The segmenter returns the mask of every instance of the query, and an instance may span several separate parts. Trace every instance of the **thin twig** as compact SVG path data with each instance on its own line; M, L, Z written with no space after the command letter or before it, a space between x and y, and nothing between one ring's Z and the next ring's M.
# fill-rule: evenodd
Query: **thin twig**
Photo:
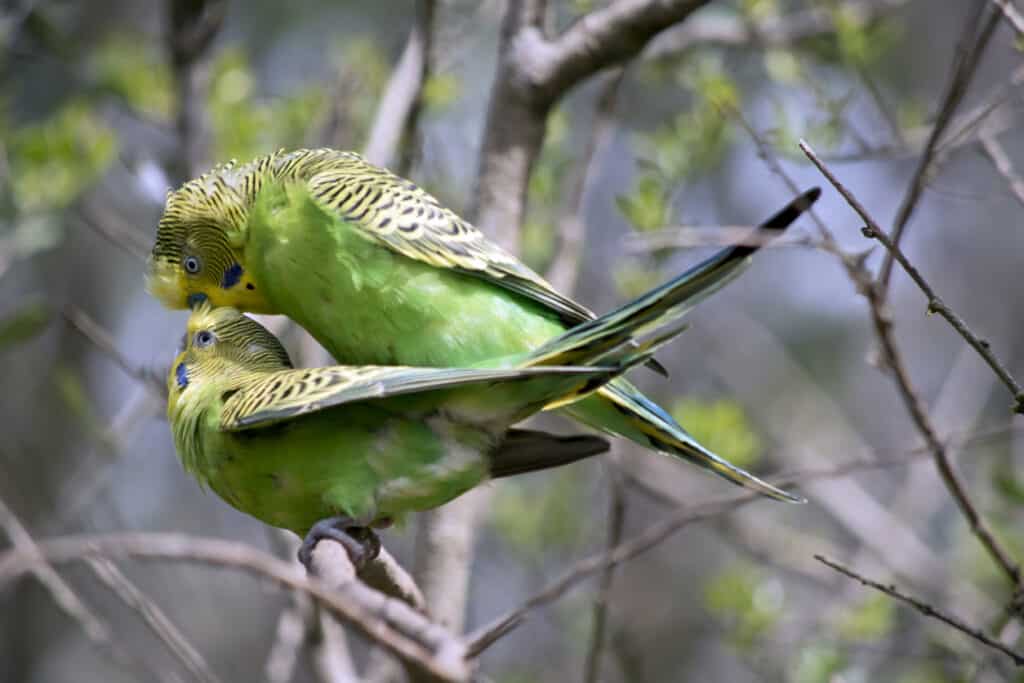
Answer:
M294 563L288 563L244 543L169 533L116 533L62 537L38 541L34 551L19 547L0 553L0 588L28 572L38 571L49 563L80 561L90 557L130 557L179 561L233 568L264 578L291 589L304 591L331 612L403 659L430 672L439 680L466 681L470 675L462 641L401 601L384 595L356 580L347 580L355 574L345 552L336 542L320 542L314 552L314 563L319 568L330 568L330 580L305 577Z
M723 497L697 505L680 507L663 519L610 550L593 555L574 564L557 579L517 607L466 636L469 656L474 657L521 624L531 611L557 600L577 584L606 569L630 560L657 545L685 526L735 509L758 498L760 494L748 492Z
M363 153L371 163L390 167L398 156L399 148L403 140L410 141L410 132L415 129L421 104L423 87L429 75L429 57L432 43L435 0L417 0L415 11L416 20L411 30L402 54L390 77L383 94ZM408 170L399 168L399 174Z
M591 637L585 662L583 679L584 683L597 683L600 679L602 658L607 640L606 636L608 609L615 572L615 565L608 565L602 572L593 608ZM609 552L621 543L625 524L626 502L624 485L617 468L611 467L609 471L610 494L609 498L608 533L606 552Z
M744 245L772 248L822 248L822 244L819 240L805 236L789 235L776 236L762 231L756 231L754 226L727 225L714 227L702 226L671 227L648 232L630 232L623 238L623 246L628 253L646 253L669 249L680 249L700 247Z
M208 83L204 57L222 25L227 9L227 0L168 0L168 29L166 39L176 97L175 125L179 140L178 155L172 175L175 183L196 176L206 159L207 128L205 102Z
M614 114L627 66L618 68L609 74L597 100L593 121L582 158L577 165L576 177L571 189L566 214L560 224L558 248L545 275L556 291L571 293L578 276L583 247L586 241L587 223L585 217L585 201L600 166L600 161L612 137L614 129Z
M0 525L12 543L13 549L6 551L5 555L19 555L28 559L31 564L28 569L46 589L57 606L79 625L85 636L117 664L129 670L140 670L146 672L148 678L169 681L165 674L155 675L147 666L121 647L120 642L114 638L111 628L85 604L70 585L64 581L52 566L46 561L43 553L36 542L11 509L0 498Z
M98 206L98 204L93 203L80 206L76 212L78 217L84 224L113 245L140 261L144 261L148 258L150 246L146 237L140 231L132 229L122 218L113 212Z
M924 615L941 621L989 647L997 650L1009 656L1017 666L1024 666L1024 655L1018 653L997 640L993 639L977 628L969 625L958 618L948 614L920 600L900 592L893 584L885 585L865 577L838 563L816 554L813 558L844 575L857 581L866 586L871 587L899 601L906 603Z
M649 487L626 470L621 470L631 484L638 484L649 491L657 498L674 506L675 510L668 516L627 541L606 552L583 559L568 569L557 579L516 608L465 636L469 657L475 657L524 621L530 612L539 607L556 601L577 584L608 566L613 566L633 558L658 544L691 523L732 511L760 497L756 492L746 491L691 505L683 503L659 490ZM824 467L800 468L773 478L772 483L777 486L803 486L814 481L840 478L854 472L908 464L907 455L928 454L929 450L922 448L912 450L893 458L870 460L859 459ZM972 436L964 439L964 443L974 443L1015 432L1015 428L1005 427L977 432Z
M992 35L998 23L999 14L993 11L979 33L978 28L983 13L983 6L980 2L971 18L967 21L954 60L949 82L930 135L894 220L891 236L893 244L898 246L908 223L922 195L930 175L938 144L966 93ZM883 298L890 280L895 253L889 252L883 261L878 278ZM977 33L976 39L968 46L969 41Z
M1019 203L1024 204L1024 178L1016 172L1010 159L1004 148L999 143L994 136L983 133L979 137L982 148L993 164L996 170L1004 179Z
M187 639L158 605L141 591L136 585L127 578L113 562L100 558L88 558L87 562L95 575L130 608L138 613L154 634L182 664L194 678L205 683L220 683L220 679L213 671L200 653Z
M1010 0L990 0L999 10L1019 36L1024 36L1024 18Z
M698 15L656 38L642 55L645 60L657 60L675 57L695 47L770 48L787 47L812 38L834 35L836 31L835 11L827 7L814 7L753 21L742 13L709 13ZM859 25L867 24L907 5L909 0L848 0L841 5L844 16L848 16Z
M971 132L980 128L982 124L989 120L992 115L1015 94L1016 89L1024 82L1024 65L1018 67L1013 71L1008 79L1000 83L984 100L969 111L957 118L955 129L940 142L937 160L951 153L952 149L957 148L971 141L970 136ZM1016 117L1008 116L1008 123L1002 127L1007 128L1016 125ZM990 122L986 127L989 134L996 134Z
M281 612L278 618L273 645L271 646L264 669L268 683L287 683L293 679L299 653L307 638L309 624L314 615L313 604L307 595L299 591L293 591L291 599L291 604Z
M63 316L72 327L90 341L101 351L115 362L128 376L142 384L160 397L166 397L166 386L162 378L157 375L154 371L136 366L132 363L120 352L112 336L100 325L81 309L70 303L63 309Z
M931 451L940 475L973 532L1010 581L1016 591L1020 589L1021 574L1019 565L995 536L971 499L960 476L951 462L946 444L938 436L922 400L913 385L892 334L892 322L884 302L880 283L873 282L861 265L859 269L850 268L850 274L869 303L873 324L887 365L892 372L904 404ZM929 310L942 314L989 363L1000 377L1011 389L1017 402L1016 412L1022 412L1023 403L1020 389L987 348L987 344L978 339L955 314L936 297L931 289L897 246L870 216L864 208L815 155L806 142L800 141L801 149L865 222L864 236L875 238L883 244L929 298Z
M863 234L880 242L903 268L927 298L927 312L940 314L985 361L1010 391L1015 402L1014 411L1018 413L1024 413L1024 391L1008 370L992 351L989 342L977 336L958 315L938 297L931 286L893 240L883 230L851 192L843 185L817 156L805 141L800 141L800 148L843 197L866 224Z

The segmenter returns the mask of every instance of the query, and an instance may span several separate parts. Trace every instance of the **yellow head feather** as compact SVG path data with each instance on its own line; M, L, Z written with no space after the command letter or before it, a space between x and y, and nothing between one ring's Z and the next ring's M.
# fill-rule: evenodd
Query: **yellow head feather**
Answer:
M148 264L147 290L169 308L187 308L193 295L200 295L217 306L232 306L257 313L275 313L247 274L243 254L249 211L261 189L269 182L308 179L342 160L361 159L357 154L327 149L302 149L287 153L281 151L260 157L241 165L233 161L218 166L169 193Z

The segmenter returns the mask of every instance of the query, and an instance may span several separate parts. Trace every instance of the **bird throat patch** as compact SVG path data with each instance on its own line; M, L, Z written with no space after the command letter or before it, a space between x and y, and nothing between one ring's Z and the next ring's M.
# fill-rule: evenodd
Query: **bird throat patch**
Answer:
M179 363L175 371L176 381L179 389L184 389L189 383L186 364L183 362Z

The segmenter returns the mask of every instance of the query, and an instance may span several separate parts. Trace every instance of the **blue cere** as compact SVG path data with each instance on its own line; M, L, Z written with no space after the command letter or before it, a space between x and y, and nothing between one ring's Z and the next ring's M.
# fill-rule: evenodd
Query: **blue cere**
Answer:
M225 271L220 285L222 289L229 289L237 284L241 278L244 271L241 265L237 263L232 265Z
M187 368L185 363L179 363L175 371L176 380L178 387L182 389L186 387L189 382L187 374Z

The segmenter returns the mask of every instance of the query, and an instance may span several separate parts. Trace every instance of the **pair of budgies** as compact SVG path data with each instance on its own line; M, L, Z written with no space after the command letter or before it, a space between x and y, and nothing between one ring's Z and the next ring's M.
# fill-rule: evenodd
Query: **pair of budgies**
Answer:
M731 247L601 318L563 294L417 186L348 152L323 149L271 154L242 165L224 164L169 194L149 264L148 289L170 308L193 307L184 347L170 370L168 417L184 467L233 506L269 524L304 534L303 560L321 536L337 537L355 557L366 552L369 527L383 525L409 512L436 507L491 478L557 466L605 451L608 443L598 436L559 436L511 427L537 411L556 408L591 426L694 463L775 499L799 500L726 462L696 442L671 416L621 376L640 362L661 370L651 353L681 330L679 319L697 302L739 274L756 246ZM287 315L311 333L344 366L294 370L279 340L240 311ZM769 233L781 232L819 197L817 187L796 198L760 228Z

